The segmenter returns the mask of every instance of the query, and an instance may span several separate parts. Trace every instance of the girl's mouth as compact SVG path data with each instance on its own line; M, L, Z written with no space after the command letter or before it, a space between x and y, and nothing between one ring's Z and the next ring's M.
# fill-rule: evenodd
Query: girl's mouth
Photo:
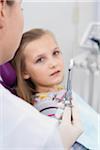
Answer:
M59 71L56 71L49 76L51 76L56 75L61 71L57 70Z

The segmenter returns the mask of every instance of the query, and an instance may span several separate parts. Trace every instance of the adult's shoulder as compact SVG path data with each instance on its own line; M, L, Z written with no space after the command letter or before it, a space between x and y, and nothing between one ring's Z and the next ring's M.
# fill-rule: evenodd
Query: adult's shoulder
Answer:
M36 150L40 148L40 147L44 149L45 147L47 148L51 146L52 147L58 147L58 145L62 147L62 145L57 128L58 122L54 119L43 115L39 112L32 106L23 100L16 96L11 93L1 85L0 86L0 96L1 110L2 112L0 125L1 125L0 129L2 137L4 138L5 143L2 143L2 146L7 146L8 148L12 146L15 148L19 147L23 147L27 148L31 147L34 148L34 146Z

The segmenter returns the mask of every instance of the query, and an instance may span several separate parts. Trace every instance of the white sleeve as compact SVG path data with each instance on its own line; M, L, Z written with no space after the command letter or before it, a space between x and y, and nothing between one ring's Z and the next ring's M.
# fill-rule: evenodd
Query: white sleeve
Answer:
M56 129L54 130L52 130L51 134L52 135L48 137L47 141L43 150L64 150L64 148L61 142L61 141L58 130Z
M51 148L53 148L59 150L63 150L62 142L61 141L58 130L57 129L57 122L55 119L51 118L48 117L41 114L33 107L32 106L21 99L17 97L12 94L1 85L0 86L0 112L0 148L3 150L9 150L7 149L14 150L47 150Z

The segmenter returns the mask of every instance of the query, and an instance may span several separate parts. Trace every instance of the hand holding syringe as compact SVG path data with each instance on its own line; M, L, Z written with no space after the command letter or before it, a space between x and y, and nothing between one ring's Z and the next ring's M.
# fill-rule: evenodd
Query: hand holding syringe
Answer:
M66 106L69 106L71 109L71 121L73 121L72 107L72 92L71 79L71 71L73 67L73 59L71 59L70 64L68 69L68 73L67 86L67 92L65 96L63 104L64 104L64 107L62 108L58 108L58 109L55 115L56 117L56 118L60 120L63 114L63 112Z

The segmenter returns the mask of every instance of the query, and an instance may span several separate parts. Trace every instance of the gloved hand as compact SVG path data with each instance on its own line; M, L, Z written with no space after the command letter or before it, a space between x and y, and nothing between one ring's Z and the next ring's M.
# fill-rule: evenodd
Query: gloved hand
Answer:
M72 146L77 139L83 132L83 128L81 123L79 110L75 101L73 100L72 99L72 103L73 107L72 108L68 106L66 107L63 113L62 119L59 126L60 136L61 134L62 141L66 150L70 150ZM72 114L73 119L72 121L71 116Z

